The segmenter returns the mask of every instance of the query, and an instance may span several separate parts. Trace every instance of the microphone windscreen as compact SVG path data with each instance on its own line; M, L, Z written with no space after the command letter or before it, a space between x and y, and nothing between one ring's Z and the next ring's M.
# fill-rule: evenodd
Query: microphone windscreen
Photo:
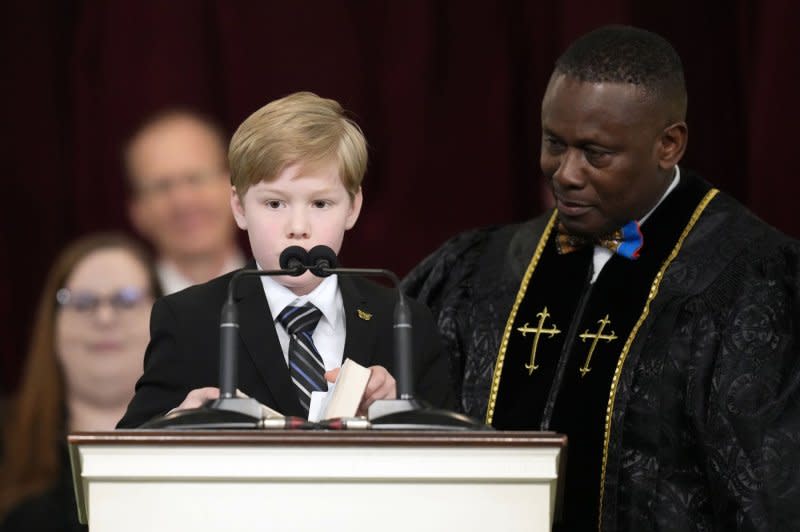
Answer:
M322 271L323 268L331 269L339 267L336 255L330 247L323 245L318 245L309 250L308 255L308 261L306 264L315 275L322 277L330 275L332 273Z
M296 271L290 275L298 276L305 272L307 263L309 263L309 254L305 249L299 246L290 246L282 251L279 257L279 265L281 269L292 269Z

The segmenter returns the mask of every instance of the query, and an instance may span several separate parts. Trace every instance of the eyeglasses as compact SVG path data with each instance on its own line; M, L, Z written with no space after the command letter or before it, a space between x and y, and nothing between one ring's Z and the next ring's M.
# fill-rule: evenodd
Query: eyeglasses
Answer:
M56 296L57 303L63 308L68 308L78 312L87 314L95 312L102 303L106 302L116 311L123 311L132 309L138 306L150 295L149 292L137 287L124 287L114 293L107 296L101 296L94 293L82 291L72 291L67 288L62 288L57 291Z
M161 198L166 197L175 189L180 186L186 186L192 189L198 189L211 183L222 175L222 170L215 170L211 171L192 173L172 178L159 178L149 183L138 185L135 190L142 196L146 197Z

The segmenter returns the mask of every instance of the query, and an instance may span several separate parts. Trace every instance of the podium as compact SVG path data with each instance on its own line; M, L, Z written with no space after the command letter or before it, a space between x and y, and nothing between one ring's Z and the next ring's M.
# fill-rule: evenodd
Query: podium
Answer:
M129 430L100 433L74 433L68 439L80 521L88 523L90 532L252 530L293 531L446 531L550 531L555 506L560 454L567 438L559 434L532 432L473 431L457 432L354 430L330 431L168 431Z

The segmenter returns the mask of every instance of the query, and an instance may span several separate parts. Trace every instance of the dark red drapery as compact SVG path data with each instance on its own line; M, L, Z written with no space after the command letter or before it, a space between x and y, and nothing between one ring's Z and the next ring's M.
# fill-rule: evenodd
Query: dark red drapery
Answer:
M387 266L402 274L450 235L471 227L526 219L541 209L538 162L540 100L555 57L579 34L605 23L630 23L661 33L675 45L684 60L690 96L690 145L685 162L788 234L800 235L794 204L800 190L796 173L794 126L800 122L800 34L800 10L793 0L647 3L633 0L579 1L311 1L297 2L182 0L159 1L111 0L104 2L19 2L2 5L2 42L5 191L3 195L0 274L2 384L12 386L26 345L33 310L43 276L56 252L69 240L92 229L127 228L119 156L120 143L143 116L168 105L190 106L217 116L229 130L267 101L300 89L341 100L363 127L371 147L362 218L346 240L343 257L349 265Z

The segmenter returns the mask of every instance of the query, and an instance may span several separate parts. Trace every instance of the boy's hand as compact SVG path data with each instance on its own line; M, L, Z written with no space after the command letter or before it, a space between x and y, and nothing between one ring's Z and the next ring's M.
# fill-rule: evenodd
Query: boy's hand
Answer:
M324 373L324 377L326 381L331 383L335 383L337 378L340 371L340 368L336 368L331 370Z
M383 366L370 366L371 375L358 410L357 415L366 415L368 409L371 404L377 400L384 399L396 399L397 394L396 387L396 382L393 376Z
M369 367L371 374L356 415L362 416L366 415L368 409L371 404L377 400L384 399L396 399L397 394L396 387L396 379L383 367L378 365ZM341 368L336 368L325 373L324 376L327 381L332 383L336 381Z
M205 387L203 388L195 389L189 392L183 402L177 407L170 411L170 414L172 412L200 407L209 400L218 399L220 394L219 388L213 387Z

